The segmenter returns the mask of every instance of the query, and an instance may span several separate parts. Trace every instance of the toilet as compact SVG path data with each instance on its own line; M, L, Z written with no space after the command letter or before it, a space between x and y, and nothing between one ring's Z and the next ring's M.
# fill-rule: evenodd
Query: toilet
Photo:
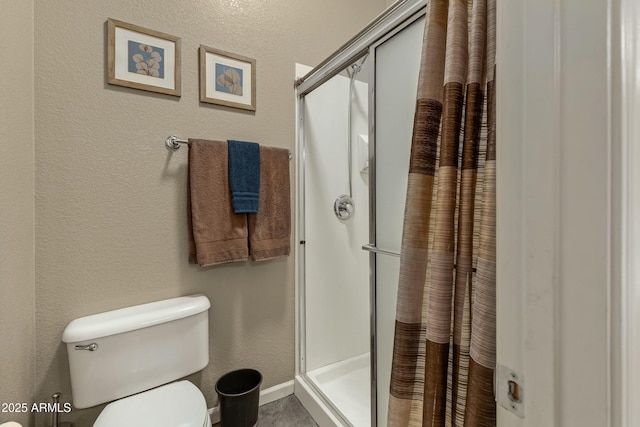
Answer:
M211 423L205 399L201 391L192 383L186 380L175 381L185 376L201 370L207 366L209 357L208 316L210 302L205 295L191 295L124 308L75 319L66 326L61 339L66 343L70 370L73 406L79 409L86 408L109 402L92 426L99 427L210 427Z

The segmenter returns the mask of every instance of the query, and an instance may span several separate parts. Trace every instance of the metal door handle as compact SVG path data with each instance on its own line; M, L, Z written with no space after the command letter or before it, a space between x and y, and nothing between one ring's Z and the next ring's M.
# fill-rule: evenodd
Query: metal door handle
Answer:
M98 348L98 344L96 343L90 343L92 344L80 345L75 345L75 349L77 350L81 350L96 351Z
M377 248L374 244L368 244L363 246L362 245L362 249L370 252L393 256L400 257L400 253L385 250Z

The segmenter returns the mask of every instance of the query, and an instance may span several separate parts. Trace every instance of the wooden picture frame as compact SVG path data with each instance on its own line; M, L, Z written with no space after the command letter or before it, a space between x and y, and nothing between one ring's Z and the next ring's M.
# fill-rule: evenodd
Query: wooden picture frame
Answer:
M243 56L206 46L201 45L199 51L200 102L213 104L253 111L256 111L256 60Z
M108 76L108 83L114 85L176 96L181 96L181 39L171 35L109 18L107 22Z

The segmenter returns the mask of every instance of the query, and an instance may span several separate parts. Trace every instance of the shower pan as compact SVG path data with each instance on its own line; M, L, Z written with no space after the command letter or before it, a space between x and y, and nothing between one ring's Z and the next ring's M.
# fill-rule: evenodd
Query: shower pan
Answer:
M334 54L313 69L298 65L296 71L297 131L297 182L296 331L296 370L295 393L320 426L385 426L391 364L400 246L418 73L426 2L415 0L398 1Z

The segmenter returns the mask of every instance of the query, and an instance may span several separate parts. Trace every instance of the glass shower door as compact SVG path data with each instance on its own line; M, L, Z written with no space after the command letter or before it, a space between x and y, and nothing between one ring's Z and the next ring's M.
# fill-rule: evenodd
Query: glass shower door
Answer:
M425 19L423 14L417 13L369 48L366 64L370 69L357 76L353 101L349 102L350 77L345 70L306 92L299 105L301 127L299 132L300 150L299 235L300 239L299 278L301 282L299 300L302 314L299 367L301 387L309 388L310 404L329 416L323 420L323 424L361 427L386 426L394 332L400 249L420 56ZM349 156L355 208L352 218L346 220L337 218L334 208L335 200L348 193ZM348 150L349 106L352 115L351 157ZM369 171L362 170L370 158ZM366 148L370 137L373 146Z
M394 35L375 48L375 245L379 251L371 255L375 258L376 332L377 427L386 427L397 295L400 261L399 257L401 242L415 104L425 18L424 16Z

